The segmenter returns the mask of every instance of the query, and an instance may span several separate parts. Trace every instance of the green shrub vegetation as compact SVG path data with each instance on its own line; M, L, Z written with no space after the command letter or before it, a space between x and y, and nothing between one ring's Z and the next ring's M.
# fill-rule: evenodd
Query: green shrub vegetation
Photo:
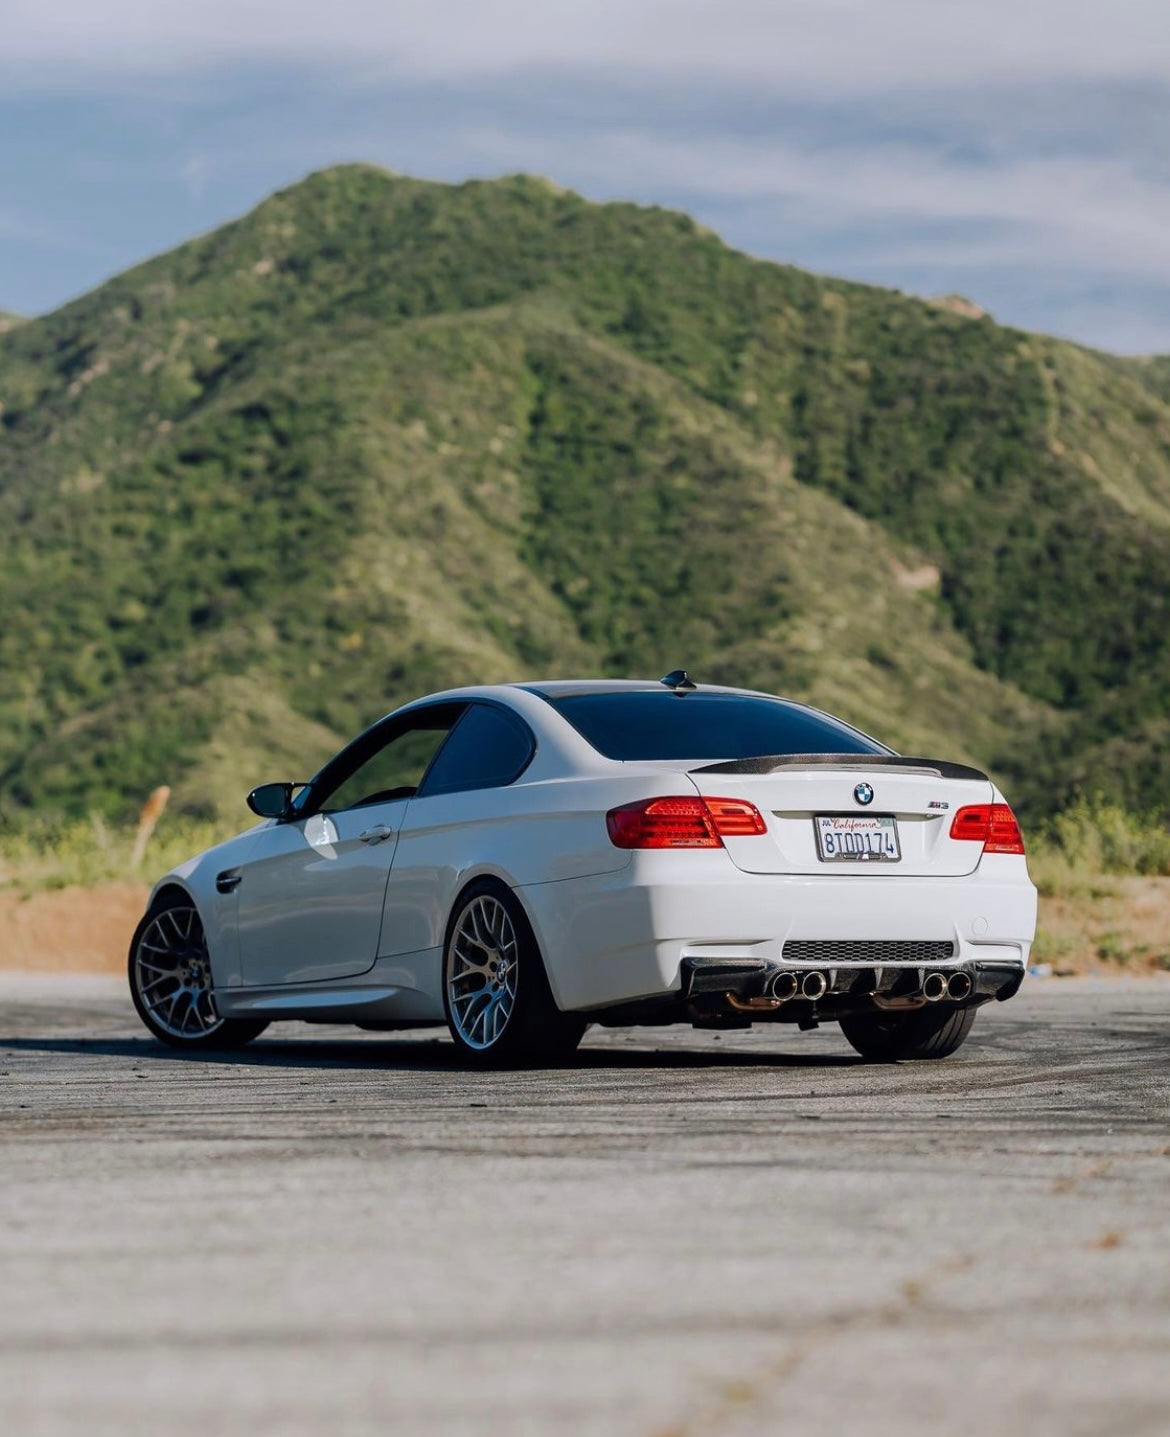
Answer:
M1156 842L1122 841L1117 824L1151 835L1170 809L1170 361L1123 361L878 289L826 279L738 254L679 214L621 204L597 206L528 176L442 187L352 165L315 174L234 223L134 269L57 312L0 332L0 804L10 829L58 817L126 823L156 783L172 784L176 815L194 824L243 821L242 792L260 778L305 776L341 738L402 699L449 683L568 673L655 674L683 663L702 678L780 690L831 708L907 751L937 751L990 766L1035 823L1092 794L1108 852L1163 872Z
M1162 821L1146 818L1116 804L1100 800L1092 802L1082 798L1040 824L1033 838L1031 863L1038 886L1050 892L1070 891L1080 883L1097 883L1099 875L1140 874L1154 876L1170 876L1170 832ZM1101 893L1087 896L1109 896L1107 884Z

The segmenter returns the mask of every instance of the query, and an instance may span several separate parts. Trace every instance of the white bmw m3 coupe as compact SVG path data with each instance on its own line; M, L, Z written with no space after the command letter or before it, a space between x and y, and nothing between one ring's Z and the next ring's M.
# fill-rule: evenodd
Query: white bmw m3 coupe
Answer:
M175 868L156 885L129 952L130 992L144 1024L162 1041L191 1049L239 1046L279 1019L350 1023L380 1031L444 1023L468 1062L495 1065L551 1062L573 1051L589 1023L744 1027L756 1022L838 1023L852 1046L871 1059L944 1057L962 1044L982 1003L1015 995L1025 971L1037 913L1019 826L1003 796L981 771L954 763L902 756L839 720L800 704L760 693L695 684L680 670L660 681L547 682L457 689L418 700L377 721L305 783L264 783L247 798L261 824Z

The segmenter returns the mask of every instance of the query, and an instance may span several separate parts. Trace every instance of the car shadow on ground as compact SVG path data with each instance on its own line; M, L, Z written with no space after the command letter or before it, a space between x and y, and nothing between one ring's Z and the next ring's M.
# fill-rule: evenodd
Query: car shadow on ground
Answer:
M347 1040L328 1038L261 1039L240 1050L192 1052L171 1049L147 1037L130 1039L30 1036L0 1038L0 1054L36 1053L83 1057L123 1058L139 1064L207 1064L276 1069L373 1069L448 1072L480 1072L462 1058L453 1043L439 1037L407 1040L372 1036ZM652 1039L612 1046L584 1046L568 1060L554 1066L557 1071L691 1069L779 1067L824 1069L857 1066L865 1060L850 1053L797 1053L778 1051L748 1051L727 1047L697 1049L654 1045Z

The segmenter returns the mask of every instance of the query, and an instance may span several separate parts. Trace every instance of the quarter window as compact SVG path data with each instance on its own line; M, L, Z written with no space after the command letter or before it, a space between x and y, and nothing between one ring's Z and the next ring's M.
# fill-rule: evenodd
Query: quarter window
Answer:
M506 786L517 778L531 759L535 746L531 733L521 720L504 710L481 704L472 704L467 710L438 754L419 789L419 797L462 791Z

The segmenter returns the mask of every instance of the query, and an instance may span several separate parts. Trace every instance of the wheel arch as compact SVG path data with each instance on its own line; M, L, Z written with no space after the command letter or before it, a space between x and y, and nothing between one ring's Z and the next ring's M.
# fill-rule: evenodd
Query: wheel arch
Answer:
M209 906L190 884L173 873L169 873L156 884L143 915L143 922L160 909L174 902L187 903L194 907L202 924L216 988L232 987L238 968L234 936L234 923L228 918L225 932L225 914L208 910Z
M146 910L147 915L177 899L189 902L198 910L199 904L194 894L184 885L173 877L169 876L156 885L150 896Z
M553 970L547 956L539 927L521 890L499 870L487 865L480 865L474 870L463 874L454 898L450 906L444 928L443 945L440 955L440 964L444 965L446 951L455 919L464 897L477 883L490 883L513 900L524 917L555 1003L560 1011L565 1011L557 987Z

